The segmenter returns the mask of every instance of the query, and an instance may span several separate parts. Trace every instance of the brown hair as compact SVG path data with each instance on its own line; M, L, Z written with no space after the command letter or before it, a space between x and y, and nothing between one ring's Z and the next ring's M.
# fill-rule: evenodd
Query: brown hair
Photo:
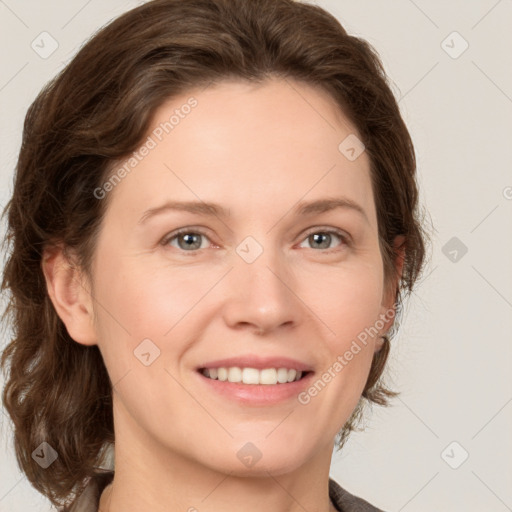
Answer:
M71 495L79 494L90 477L96 476L99 458L106 443L114 442L111 384L98 347L73 342L49 299L41 266L43 250L57 243L76 252L81 266L89 274L96 236L109 201L97 199L93 192L105 182L114 162L134 152L149 128L153 113L164 102L191 89L230 78L258 83L271 76L296 79L326 90L357 129L371 160L371 175L378 219L379 238L387 283L392 282L396 253L392 245L395 235L406 235L403 274L396 292L396 304L401 305L403 292L411 292L423 266L426 239L419 216L415 155L411 140L377 54L366 41L349 35L334 17L315 5L286 0L153 0L122 15L93 36L59 75L44 87L27 112L15 178L13 195L4 212L8 214L7 243L10 249L1 285L11 293L4 317L12 321L12 338L2 355L1 366L10 369L2 400L14 424L14 444L18 463L34 487L49 498L54 505L69 504ZM393 393L380 382L390 347L389 337L382 350L375 355L362 398L384 406ZM58 452L58 457L46 470L35 463L30 454L45 440ZM341 432L338 448L360 418L362 400Z

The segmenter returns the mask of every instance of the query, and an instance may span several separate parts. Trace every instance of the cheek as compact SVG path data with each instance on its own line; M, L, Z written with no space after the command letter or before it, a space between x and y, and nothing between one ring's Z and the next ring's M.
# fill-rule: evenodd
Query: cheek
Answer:
M323 397L327 407L339 413L335 416L342 423L348 418L347 413L355 407L364 388L372 362L377 332L376 326L381 312L382 292L382 268L376 258L373 264L360 264L331 275L329 289L316 294L317 305L315 310L331 332L324 337L327 350L326 364L318 377L319 381L315 387L320 390L325 388L329 390Z
M134 351L144 339L150 339L158 348L163 357L170 352L171 357L183 349L175 333L185 331L199 305L201 299L218 278L212 271L199 273L190 268L163 268L156 265L139 265L135 262L125 265L112 259L98 270L98 275L104 279L98 279L95 289L95 303L99 344L105 357L112 361L114 367L129 367L133 365Z
M376 258L373 264L360 264L348 266L335 271L326 272L323 278L319 276L315 283L310 283L309 300L316 305L314 309L318 316L328 327L330 331L330 336L326 337L333 350L342 350L362 333L374 326L379 317L381 309L383 289L382 280L382 267ZM324 286L319 286L320 282Z
M310 404L318 417L323 414L330 419L333 436L343 426L358 403L367 380L373 358L376 338L375 324L379 318L382 295L382 289L379 273L368 268L366 272L360 272L348 274L333 282L330 294L318 295L318 310L322 319L334 333L324 337L326 353L325 364L310 387L299 398L301 403Z

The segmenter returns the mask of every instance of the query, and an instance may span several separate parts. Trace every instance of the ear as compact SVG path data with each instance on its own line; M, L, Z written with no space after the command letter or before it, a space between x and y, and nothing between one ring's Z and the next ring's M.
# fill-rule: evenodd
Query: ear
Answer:
M93 303L88 284L78 266L71 260L62 247L58 246L44 251L41 264L46 283L49 296L58 315L65 325L70 337L77 342L84 345L95 345L97 341L96 331L94 327L94 316Z
M393 244L395 256L394 266L396 270L395 274L387 284L386 290L384 291L383 300L381 306L381 310L380 319L384 324L380 331L382 335L386 334L391 328L394 322L396 314L396 293L402 274L405 257L405 235L399 235L395 237ZM375 346L375 352L379 352L383 345L383 342L382 338L377 338Z

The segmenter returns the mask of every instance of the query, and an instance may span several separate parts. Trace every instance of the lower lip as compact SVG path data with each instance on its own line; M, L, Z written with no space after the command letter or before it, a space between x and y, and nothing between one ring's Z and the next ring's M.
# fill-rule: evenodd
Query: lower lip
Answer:
M304 377L299 380L288 383L269 385L246 384L215 380L204 376L201 372L196 372L201 380L213 391L231 400L237 400L237 402L248 405L261 406L273 405L293 398L297 398L300 392L309 386L314 373L310 372Z

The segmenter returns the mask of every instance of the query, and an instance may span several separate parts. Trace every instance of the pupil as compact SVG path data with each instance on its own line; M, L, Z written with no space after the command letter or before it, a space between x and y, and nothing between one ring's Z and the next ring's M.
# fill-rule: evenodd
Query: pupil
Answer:
M327 244L326 246L324 242L324 246L321 248L327 248L329 245L330 239L330 235L325 233L322 233L318 234L314 234L313 237L315 243L318 243L319 241L319 237L325 237L325 239L327 240ZM320 243L321 245L321 240Z
M200 237L198 235L190 234L186 234L182 236L182 238L185 242L185 247L190 248L190 247L199 248L201 243L196 240Z

